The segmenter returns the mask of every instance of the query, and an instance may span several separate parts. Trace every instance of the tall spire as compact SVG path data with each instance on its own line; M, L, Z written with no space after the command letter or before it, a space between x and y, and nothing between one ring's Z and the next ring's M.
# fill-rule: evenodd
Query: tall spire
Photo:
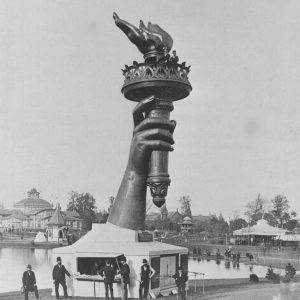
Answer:
M65 225L65 222L61 212L61 208L59 203L58 203L55 211L48 223L48 225Z

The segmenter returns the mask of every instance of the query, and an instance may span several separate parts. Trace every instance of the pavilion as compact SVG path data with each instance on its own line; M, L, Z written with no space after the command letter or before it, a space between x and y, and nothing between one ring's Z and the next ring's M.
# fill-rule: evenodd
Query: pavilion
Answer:
M192 221L193 220L189 217L187 216L185 217L184 217L182 222L177 224L181 225L180 226L182 234L183 233L190 233L192 230L192 228L194 224Z
M276 237L280 236L284 236L291 232L287 230L269 225L267 221L263 219L262 219L258 221L257 220L257 224L253 226L244 228L237 230L233 231L233 234L236 238L236 243L238 243L252 245L269 244L273 242L279 238Z

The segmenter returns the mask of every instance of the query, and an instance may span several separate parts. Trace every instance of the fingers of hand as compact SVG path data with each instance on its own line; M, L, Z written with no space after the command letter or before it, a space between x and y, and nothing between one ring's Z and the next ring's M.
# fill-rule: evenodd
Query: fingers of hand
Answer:
M140 144L148 150L155 151L172 151L175 149L170 145L172 144L159 140L143 140Z
M154 129L149 129L138 133L138 138L142 139L143 140L152 140L163 141L169 144L174 144L174 142L172 134L168 130L164 129L156 128L152 128Z
M144 99L137 104L133 110L133 115L134 125L135 127L139 124L144 120L144 114L151 106L155 99L154 95Z
M175 121L170 121L157 118L145 118L141 123L136 126L134 130L134 134L138 132L143 131L148 129L159 128L167 130L172 133L173 133L175 129L176 123Z

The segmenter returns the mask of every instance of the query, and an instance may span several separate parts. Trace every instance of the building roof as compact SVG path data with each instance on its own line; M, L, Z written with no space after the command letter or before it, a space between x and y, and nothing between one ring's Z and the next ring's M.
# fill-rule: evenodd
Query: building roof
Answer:
M63 216L61 212L61 209L60 204L57 204L56 210L55 211L48 223L48 225L65 225L65 222Z
M169 212L168 216L170 219L177 218L182 218L183 217L178 211L177 209L176 211L170 212Z
M28 215L35 215L44 211L49 210L53 211L55 210L51 207L46 207L48 208L39 208L32 210L25 214Z
M48 207L52 207L52 206L48 201L38 198L39 199L31 198L26 198L22 200L21 200L15 204L16 207L21 206L30 206L35 205Z
M12 211L7 209L0 209L0 216L7 216L12 214Z
M154 212L153 214L153 212L146 215L146 221L154 221L158 218L159 218L161 214L159 213Z
M40 193L34 188L31 189L31 190L27 192L27 198L21 200L15 204L15 207L26 206L31 206L48 207L52 207L54 206L47 201L40 198Z
M69 210L62 212L65 216L65 217L70 218L76 218L80 219L80 216L77 211L67 211Z
M277 236L283 234L290 232L289 231L269 225L267 221L263 219L257 221L257 224L251 227L248 227L233 231L233 235L238 236L258 235L263 236Z
M11 214L9 216L3 217L1 218L5 220L6 219L15 218L19 220L29 220L29 218L25 216L21 210L16 209L12 210L11 209Z

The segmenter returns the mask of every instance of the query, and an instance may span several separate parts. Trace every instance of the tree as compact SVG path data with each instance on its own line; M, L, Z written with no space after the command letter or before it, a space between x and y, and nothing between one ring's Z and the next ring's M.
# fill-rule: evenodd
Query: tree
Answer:
M167 226L168 218L168 210L166 204L164 204L160 209L161 216L162 226L162 230L167 229L166 224Z
M90 194L88 193L80 193L73 191L72 191L69 196L69 202L67 208L67 210L72 211L76 211L84 221L84 225L85 229L90 230L93 222L96 222L96 209L97 209L95 204L96 202L95 198Z
M269 225L273 226L274 227L278 226L277 225L276 220L274 216L271 211L267 212L263 214L263 219L267 221Z
M102 224L107 222L107 221L109 214L106 210L102 210L96 213L96 222L98 223L102 223Z
M294 211L292 211L290 215L290 220L289 220L282 226L286 229L290 231L291 231L298 227L299 225L299 223L297 219L297 213Z
M108 214L109 214L111 210L115 200L115 197L113 196L111 196L108 198L109 204L107 212L108 210Z
M240 217L233 219L235 220L230 220L229 225L230 231L233 231L238 230L242 228L244 228L248 226L248 223L242 218L238 218Z
M229 229L229 225L228 224L224 219L221 213L218 218L215 214L213 217L212 217L208 224L207 230L214 236L217 237L217 236L221 236L228 233Z
M182 213L183 217L185 217L187 216L191 218L192 217L191 208L191 200L190 196L184 196L180 198L179 201L181 205L181 215Z
M272 213L276 221L276 225L282 228L284 223L288 222L291 218L290 214L289 213L289 205L288 201L286 197L282 195L276 195L271 201L273 205Z
M266 200L263 199L259 193L257 197L255 200L254 200L246 204L246 210L245 214L248 218L249 223L251 226L255 224L256 224L256 222L262 218L265 210Z

